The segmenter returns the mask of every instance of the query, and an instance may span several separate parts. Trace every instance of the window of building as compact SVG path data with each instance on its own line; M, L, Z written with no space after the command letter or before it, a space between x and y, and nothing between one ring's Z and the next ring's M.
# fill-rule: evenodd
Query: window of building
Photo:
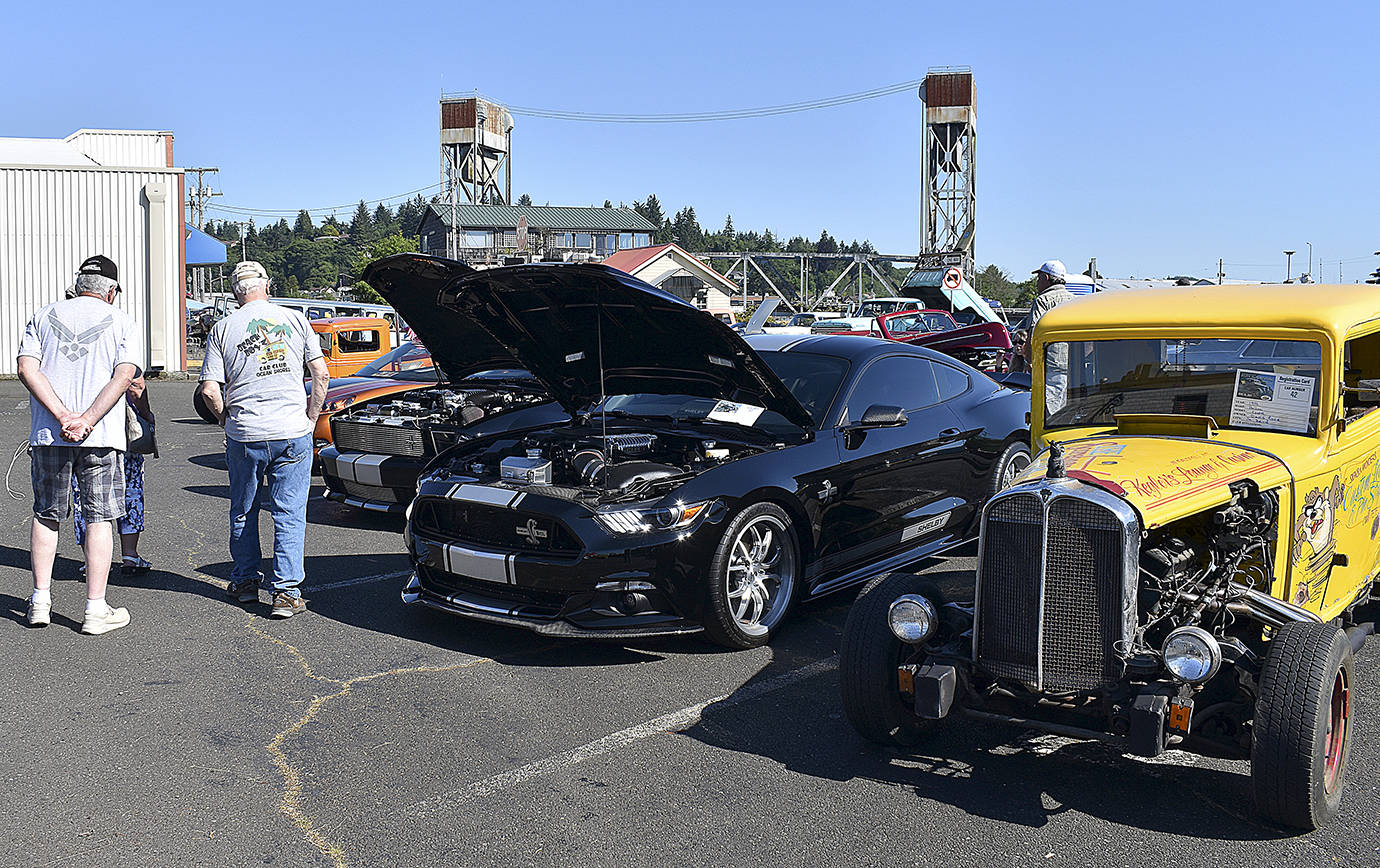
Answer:
M576 232L574 239L574 247L578 249L588 249L592 248L592 235L588 232Z
M630 249L633 245L633 237L632 233L620 233L617 242L617 249Z
M649 246L651 242L649 233L634 233L634 246L641 247Z
M485 248L489 246L489 232L486 230L464 230L460 236L461 242L461 246L467 248Z
M701 308L706 306L708 293L706 285L696 277L685 275L680 275L667 278L660 284L659 288Z

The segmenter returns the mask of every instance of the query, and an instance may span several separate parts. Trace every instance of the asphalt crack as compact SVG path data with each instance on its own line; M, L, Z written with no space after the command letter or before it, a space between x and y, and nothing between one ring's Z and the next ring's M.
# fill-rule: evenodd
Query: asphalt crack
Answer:
M318 716L322 709L335 700L349 696L356 686L387 678L415 674L432 674L456 671L494 662L491 658L477 658L449 665L397 667L344 679L333 678L317 674L305 654L294 645L259 628L255 622L260 620L252 615L245 627L254 635L282 649L293 658L307 679L339 688L332 693L314 696L304 714L274 735L265 748L282 778L279 811L290 819L309 844L339 868L348 868L349 864L343 843L329 838L303 808L302 769L288 758L286 750L287 743Z

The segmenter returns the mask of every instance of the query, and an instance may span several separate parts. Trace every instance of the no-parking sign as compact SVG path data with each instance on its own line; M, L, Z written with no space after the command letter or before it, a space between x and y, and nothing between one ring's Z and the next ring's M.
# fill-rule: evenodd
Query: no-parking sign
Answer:
M956 267L949 267L944 274L943 281L944 287L952 290L960 287L962 281L962 277L960 269Z

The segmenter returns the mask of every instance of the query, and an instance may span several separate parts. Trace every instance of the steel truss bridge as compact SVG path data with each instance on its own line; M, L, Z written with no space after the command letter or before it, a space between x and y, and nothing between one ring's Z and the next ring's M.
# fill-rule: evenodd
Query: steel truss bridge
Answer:
M857 254L841 253L735 252L702 252L693 255L740 285L742 303L746 309L750 280L755 273L792 313L820 307L834 299L841 300L855 292L859 301L866 296L894 296L902 293L891 274L893 265L908 265L913 270L943 269L956 265L971 277L971 262L965 254L952 252L897 255L877 253ZM816 291L812 284L814 271L833 270L841 261L847 264L822 290ZM780 265L788 262L798 281L797 286L790 286ZM721 267L726 261L729 265L725 271Z

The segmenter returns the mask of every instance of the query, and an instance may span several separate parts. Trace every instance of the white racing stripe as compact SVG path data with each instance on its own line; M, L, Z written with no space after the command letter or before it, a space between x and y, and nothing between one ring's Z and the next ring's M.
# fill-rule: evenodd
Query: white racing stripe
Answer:
M355 457L353 464L353 473L356 482L367 485L382 486L380 466L389 456L378 454L362 454Z
M589 759L613 752L658 734L681 731L698 723L702 713L708 706L717 704L721 708L736 706L838 668L838 656L834 655L805 666L648 721L609 735L568 751L542 759L410 805L402 810L423 815L447 811L471 801L503 792L531 779L561 772Z
M303 592L314 592L331 590L379 581L401 578L411 575L412 569L407 569L392 572L353 578L326 584L303 587Z

